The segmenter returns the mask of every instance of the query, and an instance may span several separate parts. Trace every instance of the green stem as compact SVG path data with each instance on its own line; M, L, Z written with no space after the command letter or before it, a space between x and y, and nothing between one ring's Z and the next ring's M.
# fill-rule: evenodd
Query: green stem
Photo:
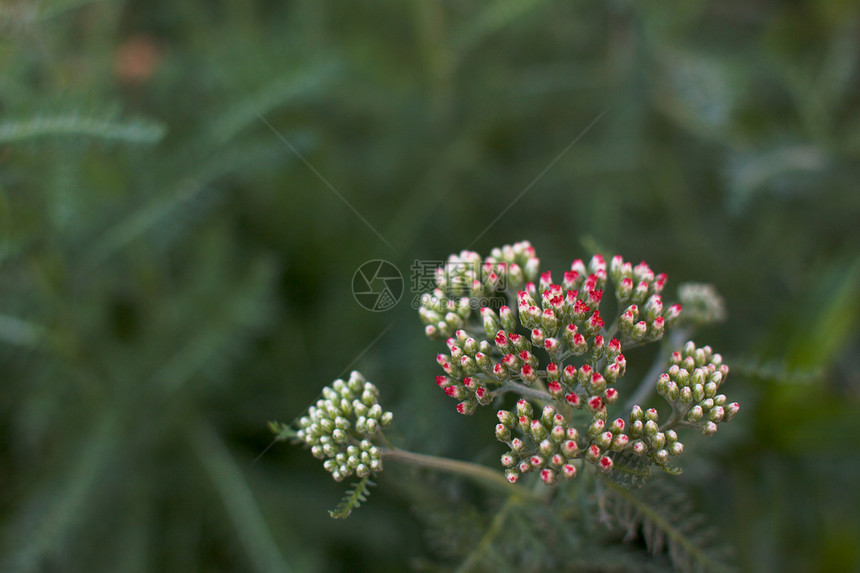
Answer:
M504 385L497 389L493 392L494 396L501 395L508 392L515 392L523 396L531 397L544 402L548 402L552 400L552 398L549 394L538 389L514 382L509 381Z
M469 478L482 485L503 491L510 495L525 498L530 498L535 496L508 482L501 473L481 465L463 461L416 453L391 447L382 449L381 453L385 458L399 461L421 467L425 467L438 471L456 474Z

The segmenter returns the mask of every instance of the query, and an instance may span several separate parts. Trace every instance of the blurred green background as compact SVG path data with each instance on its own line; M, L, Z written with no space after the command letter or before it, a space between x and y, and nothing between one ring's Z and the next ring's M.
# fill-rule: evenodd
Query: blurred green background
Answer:
M323 385L357 367L382 389L383 404L395 411L396 442L417 451L495 464L500 451L486 418L462 418L432 382L439 345L426 339L411 303L410 265L469 247L485 254L491 247L528 238L555 272L599 249L670 274L669 293L682 281L712 282L725 297L730 319L695 336L722 353L733 369L725 391L742 402L741 415L712 441L698 443L680 480L736 552L734 561L745 571L860 571L860 184L860 4L850 0L632 2L378 0L364 3L319 1L4 1L0 12L0 570L12 572L109 571L400 571L432 561L436 551L414 506L413 473L391 462L369 502L344 523L328 517L343 491L305 450L279 444L253 463L270 441L267 420L291 421L313 401ZM392 261L406 276L407 292L395 309L374 314L358 306L350 290L354 271L370 258ZM455 499L449 478L421 474L422 478Z

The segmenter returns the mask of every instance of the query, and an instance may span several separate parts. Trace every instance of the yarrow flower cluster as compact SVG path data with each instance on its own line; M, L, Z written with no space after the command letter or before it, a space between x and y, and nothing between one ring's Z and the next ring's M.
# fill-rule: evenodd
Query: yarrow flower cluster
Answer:
M501 458L509 482L516 482L522 474L537 471L546 484L554 483L558 477L571 478L577 474L576 460L587 460L606 473L613 469L617 453L628 451L649 458L656 465L667 469L670 458L684 452L674 427L695 426L712 436L718 423L730 420L740 407L717 392L729 371L718 354L688 342L682 351L673 353L668 370L658 377L655 388L672 406L672 418L660 427L658 410L634 405L628 416L608 422L608 409L620 399L616 385L628 369L622 349L661 340L666 330L679 320L681 304L663 305L662 294L668 276L654 273L645 262L634 266L615 255L608 265L603 257L595 254L587 264L577 259L556 283L550 271L541 274L534 248L526 241L492 250L486 259L468 250L452 256L436 274L436 289L422 296L419 314L431 339L445 339L448 351L436 357L444 373L436 377L436 383L449 396L458 400L457 411L467 415L512 391L523 396L512 411L499 410L495 437L510 448ZM608 325L599 312L606 288L612 285L618 314ZM573 423L584 418L577 410L586 414L581 433ZM498 299L510 304L493 305Z
M308 414L299 419L297 437L309 446L313 455L319 459L325 460L323 465L336 481L341 481L354 474L361 478L382 470L382 457L379 449L373 442L381 428L389 425L393 418L392 413L382 409L378 402L379 391L376 386L369 382L357 371L353 371L346 382L340 379L334 381L332 385L323 388L321 398L308 410Z

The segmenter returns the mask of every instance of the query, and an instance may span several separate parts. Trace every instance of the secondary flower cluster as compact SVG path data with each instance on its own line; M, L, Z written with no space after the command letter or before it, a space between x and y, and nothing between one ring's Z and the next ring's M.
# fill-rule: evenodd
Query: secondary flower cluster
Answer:
M443 373L435 380L447 395L458 400L457 410L464 415L510 391L523 395L513 411L499 410L495 436L511 448L501 457L509 481L516 482L521 474L536 470L546 484L577 475L573 461L584 458L605 472L614 469L613 453L628 450L649 457L655 464L666 467L670 457L682 454L683 447L671 425L697 425L705 434L712 434L716 423L730 419L739 407L715 392L729 371L708 347L698 349L691 343L673 355L670 370L659 377L658 390L673 406L673 419L661 430L657 410L634 406L626 422L621 417L608 424L608 410L619 398L616 384L628 367L621 348L659 340L681 314L680 304L664 305L661 297L667 275L654 273L644 262L634 266L617 255L608 263L598 254L587 263L576 259L555 283L550 272L539 273L539 260L528 241L493 250L487 259L467 250L452 256L436 274L436 289L422 297L419 312L429 338L445 338L448 352L436 356ZM618 316L608 326L599 312L605 291L611 284L615 297ZM584 436L573 426L572 420L582 418L585 413Z
M656 387L659 394L672 404L677 417L698 428L706 435L713 435L717 430L717 423L730 420L739 410L738 402L728 403L725 395L717 393L728 373L728 366L722 363L721 355L713 353L709 345L698 349L691 340L685 346L682 352L673 352L668 371L660 375Z
M311 447L312 454L319 459L323 459L325 469L330 472L336 481L340 481L354 474L363 478L373 472L382 471L382 461L379 449L374 445L373 440L379 429L390 424L393 417L392 413L384 411L378 402L379 389L354 370L346 383L340 379L334 381L331 387L323 387L322 398L309 408L308 414L299 419L298 438Z

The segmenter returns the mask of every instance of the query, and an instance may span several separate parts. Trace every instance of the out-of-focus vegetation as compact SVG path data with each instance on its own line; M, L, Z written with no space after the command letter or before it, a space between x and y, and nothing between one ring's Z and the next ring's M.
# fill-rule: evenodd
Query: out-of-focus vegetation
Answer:
M469 490L449 478L388 466L372 499L346 523L327 517L342 489L300 448L276 447L252 463L269 442L265 421L299 416L323 386L356 366L376 382L395 417L399 443L415 450L495 464L499 453L489 422L459 417L433 383L435 345L425 339L408 292L412 261L444 259L450 252L531 239L547 268L559 270L596 250L647 262L670 275L670 292L683 280L711 281L726 298L729 320L696 336L721 351L733 369L727 383L744 408L718 440L702 442L679 483L693 491L699 508L736 549L735 561L744 571L860 571L860 337L860 4L848 1L542 2L538 1L212 2L10 1L0 5L0 542L2 571L397 571L438 561L450 545L438 516L427 516L421 498L457 507ZM407 279L407 293L395 309L380 314L363 310L351 296L352 275L363 261L382 258L396 263Z

